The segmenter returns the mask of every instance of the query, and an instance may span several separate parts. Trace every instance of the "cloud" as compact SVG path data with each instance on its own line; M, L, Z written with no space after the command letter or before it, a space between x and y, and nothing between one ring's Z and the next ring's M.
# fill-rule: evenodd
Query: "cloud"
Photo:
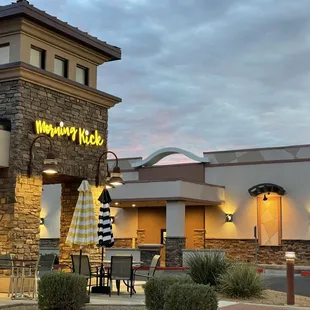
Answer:
M289 0L167 0L163 1L141 0L120 0L116 1L98 0L66 0L62 1L32 0L34 5L111 44L122 48L123 56L121 61L104 64L99 70L98 88L123 98L123 102L109 111L109 148L118 151L120 156L145 156L162 147L173 146L187 149L199 155L208 150L247 147L272 146L308 143L310 130L309 98L310 66L309 58L310 48L310 22L308 16L310 1L306 0L293 1ZM0 0L0 5L8 1Z

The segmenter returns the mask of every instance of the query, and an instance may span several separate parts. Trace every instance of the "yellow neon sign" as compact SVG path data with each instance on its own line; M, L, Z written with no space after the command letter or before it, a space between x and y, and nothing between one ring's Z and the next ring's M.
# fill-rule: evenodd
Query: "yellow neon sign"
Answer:
M59 122L59 126L55 126L51 124L49 124L44 121L36 120L35 123L35 134L44 134L48 135L52 138L56 136L66 136L72 140L80 145L84 145L103 146L104 140L100 135L96 129L93 133L89 133L88 129L73 127L75 126L64 126L64 122Z

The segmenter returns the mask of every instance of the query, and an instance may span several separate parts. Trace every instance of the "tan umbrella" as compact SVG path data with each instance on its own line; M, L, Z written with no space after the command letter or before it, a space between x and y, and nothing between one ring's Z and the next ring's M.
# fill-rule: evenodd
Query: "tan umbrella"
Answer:
M76 205L71 223L67 237L66 242L68 244L71 246L76 245L80 245L80 253L79 274L81 271L82 247L96 245L98 242L97 228L98 224L96 221L93 198L89 183L87 180L83 180L79 188L78 187L79 195L78 200Z

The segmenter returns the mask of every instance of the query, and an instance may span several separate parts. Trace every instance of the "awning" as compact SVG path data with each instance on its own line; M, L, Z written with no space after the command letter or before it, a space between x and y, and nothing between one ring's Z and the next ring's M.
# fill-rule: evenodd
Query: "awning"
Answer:
M131 207L164 206L167 201L184 201L188 205L219 205L225 203L225 188L221 186L203 183L198 183L179 180L172 181L129 181L123 186L109 191L113 201L112 207L122 207L120 208Z

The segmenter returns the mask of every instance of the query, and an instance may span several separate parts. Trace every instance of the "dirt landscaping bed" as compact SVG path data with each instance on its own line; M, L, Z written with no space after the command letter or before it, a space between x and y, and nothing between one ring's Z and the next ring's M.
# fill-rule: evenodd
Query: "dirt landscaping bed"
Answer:
M221 295L219 295L219 299L222 300L233 301L247 303L265 304L268 305L282 305L280 306L286 305L287 300L286 293L275 291L270 290L266 290L265 289L264 294L261 298L242 299L233 299L227 298ZM305 307L310 307L310 297L298 296L297 294L295 297L295 304L296 306Z

